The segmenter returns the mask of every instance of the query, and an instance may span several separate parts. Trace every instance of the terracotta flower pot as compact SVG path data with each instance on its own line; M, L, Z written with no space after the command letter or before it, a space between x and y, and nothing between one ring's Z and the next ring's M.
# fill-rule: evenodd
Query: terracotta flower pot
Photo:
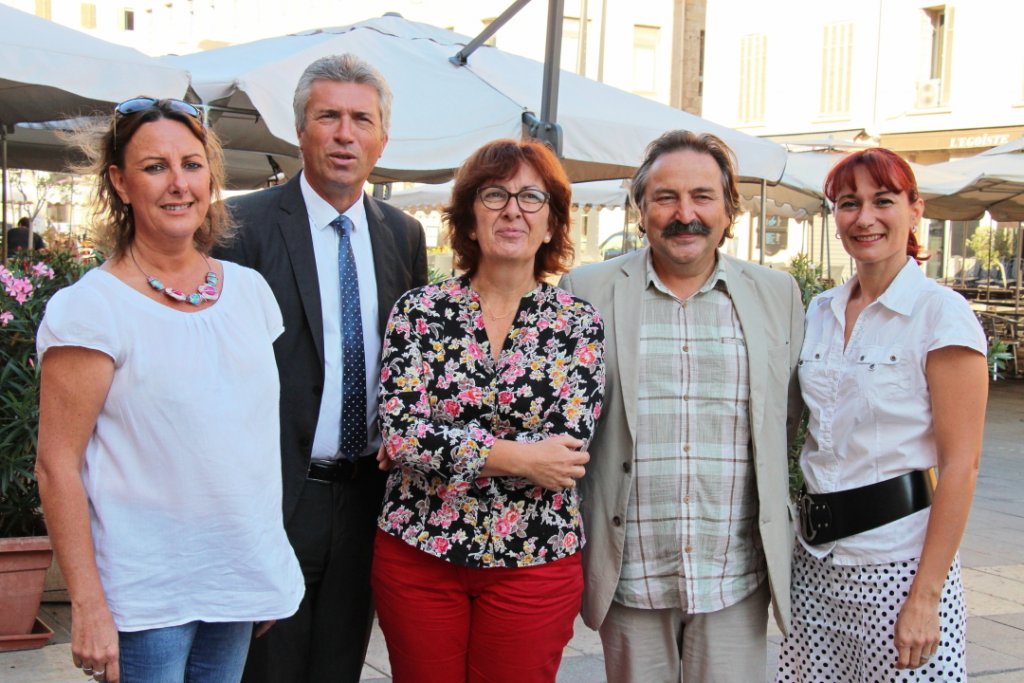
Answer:
M46 572L52 561L52 549L48 536L11 538L0 539L0 635L24 635L32 631L40 603Z

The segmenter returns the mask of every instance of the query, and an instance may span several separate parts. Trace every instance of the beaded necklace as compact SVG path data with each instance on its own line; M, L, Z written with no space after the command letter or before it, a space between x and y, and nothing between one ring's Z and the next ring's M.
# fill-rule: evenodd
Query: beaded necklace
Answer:
M145 272L135 258L133 249L130 245L129 253L133 262L137 268L146 278L149 285L154 289L162 292L172 299L181 302L186 302L196 307L206 301L216 301L219 297L217 286L220 280L212 269L206 256L202 254L208 270L205 281L197 286L194 293L186 294L181 290L165 285L157 278L149 275Z

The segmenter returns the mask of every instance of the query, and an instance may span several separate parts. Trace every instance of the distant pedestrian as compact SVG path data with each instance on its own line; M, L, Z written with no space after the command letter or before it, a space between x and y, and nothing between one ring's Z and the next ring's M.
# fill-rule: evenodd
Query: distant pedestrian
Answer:
M799 538L793 561L791 632L782 645L777 682L966 681L965 609L958 551L972 501L979 465L987 395L986 338L964 298L924 276L918 262L920 249L914 232L925 207L909 164L887 149L867 149L841 160L826 178L824 192L834 206L838 237L857 265L857 274L845 284L820 294L809 306L799 372L802 395L810 414L809 431L800 460L807 491L800 497Z
M31 223L29 217L23 217L19 219L16 227L9 230L7 237L7 256L11 257L18 251L24 250L28 248ZM45 248L45 242L41 235L33 232L32 239L33 250L40 250Z

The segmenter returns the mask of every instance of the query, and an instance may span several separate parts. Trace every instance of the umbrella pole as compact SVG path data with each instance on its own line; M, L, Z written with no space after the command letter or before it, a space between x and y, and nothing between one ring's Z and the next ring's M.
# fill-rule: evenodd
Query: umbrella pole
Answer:
M562 37L564 0L549 0L548 7L547 30L545 52L545 60L543 74L543 88L541 104L541 121L553 124L557 122L557 117L561 47ZM560 154L561 150L555 150Z
M819 247L819 266L824 266L825 258L825 245L827 237L828 211L824 200L822 203L822 218L821 237Z
M825 243L825 255L826 277L831 282L831 246L829 243L828 231L826 230L824 235Z
M759 223L759 264L764 266L765 262L766 218L766 180L762 178L760 182L760 200Z
M0 263L6 264L7 258L8 223L7 219L8 199L8 167L7 144L7 126L0 122L0 147L2 147L0 163L2 166L2 172L0 176L2 184L2 213L0 213L0 236L2 236L2 247L0 247Z
M1015 314L1019 315L1020 311L1020 306L1022 279L1022 251L1022 228L1024 228L1024 222L1018 221L1016 260L1014 269L1015 273Z
M993 274L992 272L994 268L993 263L994 235L996 228L990 224L989 229L989 247L988 258L986 266L987 273L986 292L986 296L988 304L991 304L992 300L992 288Z
M966 289L966 273L967 269L965 265L967 254L966 245L967 247L967 232L966 225L961 225L962 241L961 248L962 260L963 258L960 275L961 287L962 288Z

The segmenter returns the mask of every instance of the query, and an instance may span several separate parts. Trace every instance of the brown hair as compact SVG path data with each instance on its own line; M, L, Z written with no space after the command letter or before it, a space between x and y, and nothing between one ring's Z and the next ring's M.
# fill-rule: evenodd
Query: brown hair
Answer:
M739 192L737 185L733 152L723 140L710 133L697 134L687 130L672 130L661 135L647 146L643 161L635 173L631 182L630 199L635 208L642 214L645 194L651 168L657 159L666 154L686 150L710 155L720 168L724 203L729 224L723 234L721 242L733 237L732 226L740 212Z
M474 205L477 200L477 191L488 183L509 178L515 174L523 164L528 164L540 177L548 193L550 242L542 243L535 257L534 275L538 278L567 271L572 265L574 250L569 232L571 204L571 185L559 160L549 148L540 142L529 140L500 139L486 144L474 152L462 165L456 175L450 203L444 210L444 217L449 226L449 238L457 267L473 275L479 266L480 250L478 242L470 237L476 227Z
M859 167L864 168L877 185L897 194L905 192L910 203L916 202L920 197L916 178L910 164L890 150L883 148L869 148L852 153L841 160L831 169L824 182L823 192L834 206L842 188L849 187L856 191L855 170ZM928 259L929 255L924 255L912 228L908 233L906 254L920 263Z
M161 100L146 108L126 115L114 114L109 123L99 128L78 130L71 138L86 157L87 161L73 170L79 173L95 175L98 180L92 191L93 223L98 230L97 241L109 251L108 256L116 256L125 252L135 238L135 223L131 207L122 201L111 180L109 170L111 166L124 167L126 146L143 125L164 118L183 124L203 145L210 171L211 203L207 215L193 238L196 247L202 254L209 254L213 247L227 243L234 232L234 224L222 199L225 177L223 150L217 136L199 120L168 105L166 100Z

